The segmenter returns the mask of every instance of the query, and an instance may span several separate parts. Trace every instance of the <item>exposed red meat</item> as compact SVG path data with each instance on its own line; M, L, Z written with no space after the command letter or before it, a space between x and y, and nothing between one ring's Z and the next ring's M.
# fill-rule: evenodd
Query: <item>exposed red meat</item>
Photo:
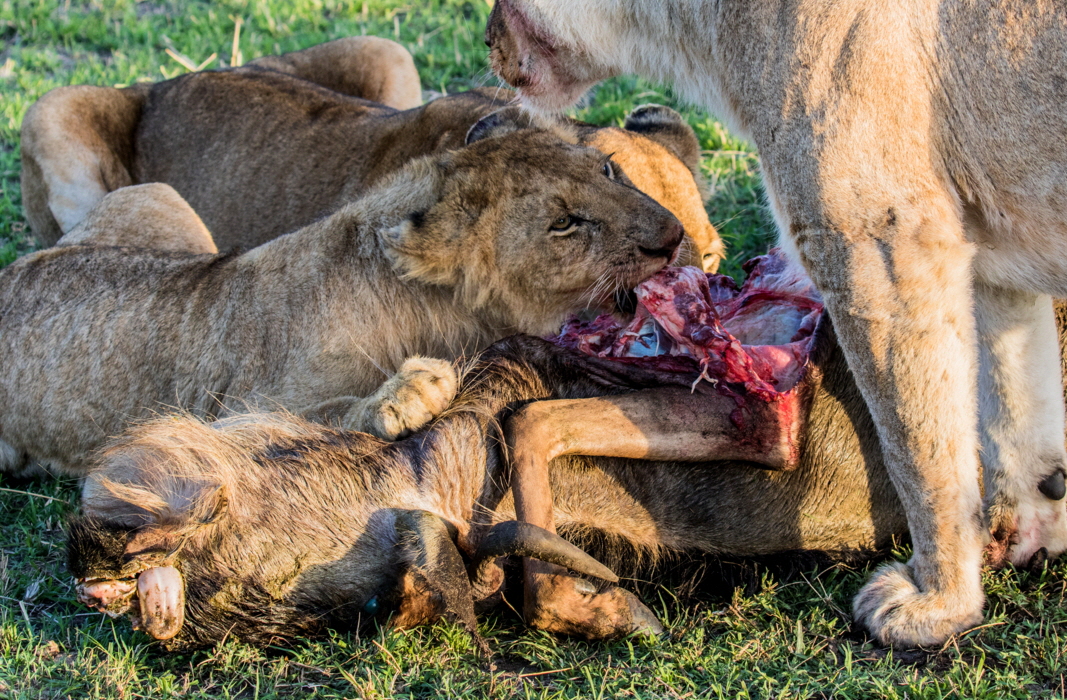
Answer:
M802 376L824 305L810 280L798 266L790 264L777 249L745 263L747 278L741 289L726 275L706 274L694 267L666 268L636 288L638 307L633 320L624 326L607 314L586 323L572 317L553 342L589 355L639 363L661 371L697 374L692 386L704 379L731 394L746 393L773 402L797 385Z

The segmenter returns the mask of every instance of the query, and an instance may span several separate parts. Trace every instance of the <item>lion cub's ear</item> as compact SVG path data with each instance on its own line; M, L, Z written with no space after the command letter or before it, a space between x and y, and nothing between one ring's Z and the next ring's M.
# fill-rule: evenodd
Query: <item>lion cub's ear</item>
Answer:
M701 178L699 163L701 150L699 142L694 131L678 112L666 106L651 104L647 104L635 108L626 118L624 128L628 131L640 134L659 143L680 159L693 174L699 183Z
M446 231L425 225L426 213L414 212L397 225L384 230L380 233L387 255L391 258L393 266L404 277L432 284L450 285L456 283L460 277L461 267L454 259L457 241Z
M509 106L491 113L482 118L468 130L464 143L468 145L486 138L497 137L519 130L535 126L534 120L529 113L517 106Z

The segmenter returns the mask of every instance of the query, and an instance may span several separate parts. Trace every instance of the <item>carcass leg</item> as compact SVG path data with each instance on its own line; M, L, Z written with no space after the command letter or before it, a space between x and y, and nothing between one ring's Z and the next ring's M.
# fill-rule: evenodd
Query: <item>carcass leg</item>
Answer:
M742 408L731 398L716 394L697 394L674 387L646 390L618 396L572 400L541 401L528 404L508 420L506 432L513 468L512 485L518 519L555 532L549 464L557 456L578 455L687 461L720 460L747 460L777 469L791 468L798 462L802 416L800 392L773 403L750 401ZM525 561L525 612L528 624L552 631L592 638L606 638L639 631L660 631L656 617L630 593L615 587L599 593L591 583L569 575L560 567L529 559Z

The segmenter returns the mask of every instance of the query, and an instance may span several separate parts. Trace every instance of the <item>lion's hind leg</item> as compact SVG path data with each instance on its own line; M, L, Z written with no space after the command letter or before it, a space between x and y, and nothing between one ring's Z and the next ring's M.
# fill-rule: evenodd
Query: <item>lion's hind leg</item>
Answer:
M416 67L410 53L398 43L380 37L360 36L339 39L288 54L260 58L248 64L287 73L341 93L379 103L401 111L422 105L421 85Z
M52 90L36 102L26 114L21 129L22 172L21 183L26 216L35 235L46 245L52 245L65 233L71 230L108 192L134 183L129 170L133 152L133 134L139 120L143 96L142 90L86 86L68 86Z
M987 513L994 540L987 552L989 562L1027 565L1033 556L1056 555L1067 549L1067 509L1064 504L1067 455L1064 446L1064 408L1060 374L1060 346L1051 297L990 286L979 282L975 287L981 363L979 381L982 458Z

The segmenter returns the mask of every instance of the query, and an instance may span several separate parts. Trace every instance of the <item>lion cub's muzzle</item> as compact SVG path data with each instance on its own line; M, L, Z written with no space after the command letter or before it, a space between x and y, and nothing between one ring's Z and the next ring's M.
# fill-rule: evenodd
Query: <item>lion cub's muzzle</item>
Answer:
M643 256L656 260L662 260L664 264L672 264L678 257L681 245L684 240L684 226L670 214L670 219L655 229L654 233L648 233L638 238L637 246L639 251Z

